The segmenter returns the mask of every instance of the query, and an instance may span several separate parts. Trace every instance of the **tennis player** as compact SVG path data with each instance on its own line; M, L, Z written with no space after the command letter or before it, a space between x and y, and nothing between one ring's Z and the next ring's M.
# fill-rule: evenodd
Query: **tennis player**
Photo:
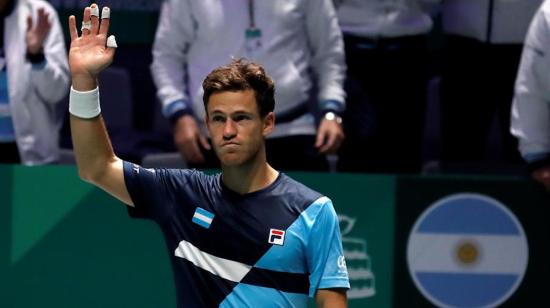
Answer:
M264 140L274 129L274 83L261 66L244 60L236 60L211 72L203 82L206 124L222 166L222 174L208 175L195 170L148 169L121 160L114 153L100 113L99 92L97 81L98 74L112 63L116 48L114 36L107 36L110 22L110 10L104 7L100 18L98 6L94 4L84 10L81 35L77 32L75 16L69 18L71 41L69 57L72 79L70 99L71 129L78 170L81 178L101 188L128 205L132 215L152 219L161 227L168 248L175 279L178 307L307 307L307 297L314 297L318 307L347 307L346 291L350 286L342 248L341 237L337 217L330 199L310 189L271 167L266 160Z

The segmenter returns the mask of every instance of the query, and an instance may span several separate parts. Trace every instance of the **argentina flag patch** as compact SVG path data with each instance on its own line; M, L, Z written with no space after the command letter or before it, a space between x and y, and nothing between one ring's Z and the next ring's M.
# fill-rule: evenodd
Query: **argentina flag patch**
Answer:
M197 207L193 216L192 221L193 222L207 229L209 228L213 220L215 215L212 213L200 207Z

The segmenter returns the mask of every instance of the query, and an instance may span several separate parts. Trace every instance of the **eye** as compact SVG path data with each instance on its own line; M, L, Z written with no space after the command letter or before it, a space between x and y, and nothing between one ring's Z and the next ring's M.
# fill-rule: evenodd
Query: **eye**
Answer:
M250 116L249 116L245 114L238 114L233 117L233 119L235 122L239 122L245 120L250 120Z
M225 121L225 117L224 117L220 115L215 115L210 119L214 122L223 122Z

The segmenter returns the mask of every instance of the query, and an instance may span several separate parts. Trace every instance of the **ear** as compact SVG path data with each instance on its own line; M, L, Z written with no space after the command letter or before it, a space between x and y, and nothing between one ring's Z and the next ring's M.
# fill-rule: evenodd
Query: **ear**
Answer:
M272 133L273 130L275 126L275 116L274 112L270 112L264 117L263 122L263 133L264 137L265 137Z

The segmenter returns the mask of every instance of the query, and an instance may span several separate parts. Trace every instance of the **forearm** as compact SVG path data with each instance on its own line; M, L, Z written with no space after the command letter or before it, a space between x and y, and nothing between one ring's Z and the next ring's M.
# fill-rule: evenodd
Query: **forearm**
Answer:
M117 161L101 115L88 119L82 118L71 114L70 118L71 134L75 156L80 176L85 180L96 184L103 176L108 166ZM98 86L95 78L73 76L73 89L83 92L93 90ZM71 104L74 104L73 98L71 96Z
M184 90L188 87L184 75L184 70L182 66L186 59L182 52L173 50L178 47L162 42L167 39L165 38L160 39L158 37L153 48L153 61L150 67L153 81L157 89L157 95L164 107L165 106L172 102L179 100L189 100Z
M105 128L101 115L91 119L81 119L71 114L70 119L71 132L75 156L80 177L85 180L92 183L97 183L104 174L107 166L116 162L118 159L115 155Z
M532 83L530 87L527 84L520 87L516 87L516 92L512 103L511 114L510 133L518 139L519 150L523 158L528 162L534 160L538 160L537 156L546 153L550 153L550 123L548 120L550 116L550 109L546 101L546 97L542 95L531 95L534 93L543 93L532 85L537 85Z

